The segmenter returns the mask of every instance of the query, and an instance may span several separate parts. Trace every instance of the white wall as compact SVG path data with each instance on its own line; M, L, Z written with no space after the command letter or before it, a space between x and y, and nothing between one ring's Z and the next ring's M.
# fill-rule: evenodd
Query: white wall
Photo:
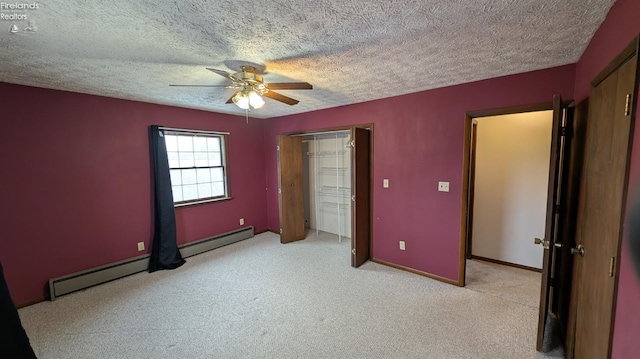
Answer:
M543 251L542 247L533 243L534 237L544 238L552 121L552 110L539 112L477 118L476 170L473 221L472 255L479 256L541 269Z

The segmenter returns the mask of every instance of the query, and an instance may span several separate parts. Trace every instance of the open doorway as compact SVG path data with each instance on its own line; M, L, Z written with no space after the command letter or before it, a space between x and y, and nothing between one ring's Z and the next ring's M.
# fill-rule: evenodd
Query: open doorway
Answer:
M551 110L477 117L472 120L472 137L469 173L469 216L467 245L466 284L468 288L537 308L539 304L543 258L543 248L534 243L534 238L544 238L553 115Z
M544 152L549 155L547 170L548 175L547 194L542 196L546 201L544 228L544 234L542 238L526 235L524 245L534 244L540 245L542 253L542 262L540 275L538 333L536 341L537 350L547 352L564 349L559 343L564 342L568 313L566 298L571 291L572 280L570 270L571 261L567 256L572 245L574 229L571 212L575 207L575 185L579 179L579 155L578 146L582 142L573 136L582 133L573 127L582 121L574 121L574 111L572 102L563 102L561 96L555 95L552 103L505 109L480 111L467 113L465 129L465 172L463 205L464 211L463 224L464 228L460 255L462 259L461 284L465 284L467 265L466 257L473 257L474 236L474 214L476 191L472 168L474 153L472 143L473 120L480 117L508 114L528 113L552 109L552 119L549 145ZM519 166L526 167L530 164L525 161L518 161ZM510 263L509 268L523 265ZM527 181L529 178L520 178L519 181Z
M552 110L503 115L479 117L473 119L472 170L470 209L472 216L468 241L467 257L537 271L541 271L543 249L534 243L534 238L544 238L547 195L552 125Z

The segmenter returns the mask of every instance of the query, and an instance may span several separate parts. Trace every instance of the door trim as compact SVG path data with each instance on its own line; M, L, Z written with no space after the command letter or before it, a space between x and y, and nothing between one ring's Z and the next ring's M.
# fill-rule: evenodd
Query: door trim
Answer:
M475 200L475 177L476 171L477 139L477 121L473 120L472 119L471 130L470 158L468 184L469 191L467 199L467 205L471 210L467 212L466 233L466 247L465 251L467 260L473 257L472 253L473 221L473 211Z
M596 87L606 78L619 67L632 57L637 53L640 46L640 35L638 35L626 46L624 50L615 57L592 81L591 84L592 87ZM636 77L636 89L638 85L638 77Z
M482 110L471 111L467 111L465 117L464 130L463 171L461 207L461 217L460 221L461 225L460 238L459 267L458 286L464 287L466 283L466 268L467 238L469 234L469 229L467 225L469 220L470 207L469 198L470 185L469 180L471 160L471 148L472 124L474 119L478 117L482 117L503 115L532 112L553 110L553 101L544 103ZM564 100L561 106L569 106L574 100Z

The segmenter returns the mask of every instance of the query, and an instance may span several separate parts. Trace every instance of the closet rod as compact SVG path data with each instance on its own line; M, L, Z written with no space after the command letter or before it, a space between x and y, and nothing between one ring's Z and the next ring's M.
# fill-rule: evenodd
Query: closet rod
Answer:
M292 137L296 137L313 136L311 135L315 136L325 134L348 133L346 134L350 133L350 130L337 130L335 131L313 132L314 133L303 133L291 135Z

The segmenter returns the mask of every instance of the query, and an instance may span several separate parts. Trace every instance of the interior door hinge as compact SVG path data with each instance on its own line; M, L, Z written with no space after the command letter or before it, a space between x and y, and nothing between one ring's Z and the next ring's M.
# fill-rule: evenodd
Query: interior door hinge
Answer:
M555 214L560 213L561 207L560 205L555 205L554 212L557 213Z
M630 114L630 110L631 94L627 94L626 96L625 103L625 107L624 116L629 116Z
M561 128L560 132L560 136L565 138L573 136L572 135L572 128L570 127L565 126Z
M281 230L280 228L280 234L284 233L283 232L282 228Z
M277 147L277 151L279 152L280 151L280 147L278 145Z
M352 255L356 256L354 255L356 255L356 250L354 247L352 250Z
M610 277L614 277L615 261L615 257L611 257L610 261L609 270L609 275Z
M281 194L281 188L278 188L278 193Z

